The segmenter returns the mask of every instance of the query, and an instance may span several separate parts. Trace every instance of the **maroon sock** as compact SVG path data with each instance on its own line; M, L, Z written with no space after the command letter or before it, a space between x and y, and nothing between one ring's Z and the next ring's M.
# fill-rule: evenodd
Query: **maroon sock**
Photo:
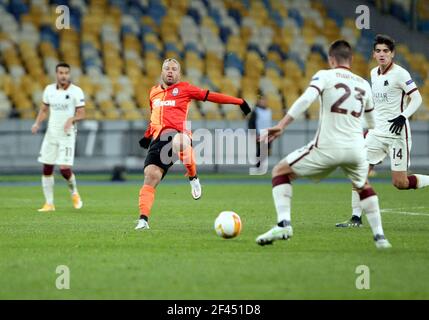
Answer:
M278 175L280 176L273 177L272 180L272 187L274 187L278 185L285 184L291 184L290 179L288 175Z
M54 165L52 165L44 164L43 167L43 175L48 176L52 175L54 170Z
M408 179L409 184L408 189L417 189L417 177L413 175L407 177Z
M63 177L67 180L69 180L72 175L72 173L71 169L67 168L69 169L60 169L60 171Z

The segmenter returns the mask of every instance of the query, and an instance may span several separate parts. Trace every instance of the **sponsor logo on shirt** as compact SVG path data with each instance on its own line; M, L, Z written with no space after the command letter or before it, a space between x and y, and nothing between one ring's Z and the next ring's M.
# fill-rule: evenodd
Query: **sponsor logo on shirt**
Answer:
M409 85L414 82L411 78L410 81L409 79L406 83L406 85Z
M376 103L389 103L389 101L387 93L377 92L373 92L373 98Z
M68 104L64 104L58 103L56 104L51 104L50 107L53 111L54 110L63 111L68 110Z
M174 106L176 105L176 101L174 100L169 100L161 101L161 99L155 99L153 105L154 103L154 107L170 106Z

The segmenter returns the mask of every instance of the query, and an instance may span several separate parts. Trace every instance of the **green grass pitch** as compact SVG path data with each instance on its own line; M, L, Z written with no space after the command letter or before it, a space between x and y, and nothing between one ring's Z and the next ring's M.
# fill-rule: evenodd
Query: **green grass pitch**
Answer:
M294 184L294 196L292 206L292 221L295 236L289 241L279 241L270 246L260 247L255 244L255 237L275 224L275 215L269 182L253 181L224 184L212 178L201 176L204 194L200 201L191 199L189 184L185 180L167 177L165 182L159 186L150 222L151 230L136 232L138 183L96 185L81 183L80 190L85 206L79 211L72 209L68 191L58 175L55 195L57 212L53 213L39 213L35 210L43 204L40 185L0 184L0 299L400 299L429 298L429 221L428 190L408 191L397 191L388 183L375 183L383 213L383 222L386 235L394 247L390 250L381 252L375 248L367 222L361 229L336 230L335 223L350 217L350 189L347 183ZM222 210L234 210L242 217L243 229L239 238L228 240L217 237L213 229L214 218ZM370 290L356 289L356 268L360 265L368 265L370 273ZM58 276L55 272L58 265L67 265L70 271L70 290L58 290L55 285Z

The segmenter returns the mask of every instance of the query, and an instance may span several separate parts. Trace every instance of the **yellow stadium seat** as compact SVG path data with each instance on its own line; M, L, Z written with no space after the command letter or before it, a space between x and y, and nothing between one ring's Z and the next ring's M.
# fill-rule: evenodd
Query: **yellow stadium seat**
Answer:
M205 114L205 119L208 120L221 120L222 118L222 116L219 110L208 110Z
M281 98L281 96L277 94L267 94L266 96L267 102L267 106L273 110L282 110L284 107Z
M225 119L231 121L242 120L243 118L243 116L240 110L238 109L232 109L225 112Z
M272 116L273 120L277 121L281 120L284 116L285 115L285 111L281 110L273 110L272 112Z

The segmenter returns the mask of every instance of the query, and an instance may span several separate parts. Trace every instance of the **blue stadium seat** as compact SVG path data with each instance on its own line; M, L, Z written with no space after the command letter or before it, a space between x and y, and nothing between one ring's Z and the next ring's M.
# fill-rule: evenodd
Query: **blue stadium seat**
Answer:
M224 27L223 25L220 29L220 37L223 43L227 43L228 39L232 32L231 31L229 27Z
M199 55L201 57L203 57L203 53L201 52L200 51L196 45L197 44L191 43L187 43L184 48L184 50L185 52L192 51Z
M167 51L171 51L176 52L178 56L182 56L182 54L175 43L171 42L167 42L166 44L165 42L164 50Z
M166 8L160 3L156 1L151 1L149 7L148 13L157 24L160 25L161 23L162 18L165 16L166 12Z
M287 54L284 52L283 51L279 45L275 44L271 44L268 49L268 51L272 51L276 52L280 55L283 60L285 60L287 58Z
M263 58L264 56L264 55L261 51L257 45L250 43L249 44L247 48L248 53L249 51L253 51L257 52L260 57Z
M242 19L240 11L232 8L228 10L228 15L232 17L235 21L238 24L236 25L241 25L241 21Z
M121 25L121 33L122 37L127 34L135 34L133 28L131 26L127 25L123 25L122 27Z
M51 0L50 3L56 5L62 5L69 6L69 0Z
M234 53L229 53L226 55L225 64L225 68L230 67L238 69L243 76L244 73L244 67L243 63L238 56Z
M189 8L187 12L187 16L188 15L193 18L194 22L198 25L202 24L201 23L201 18L200 14L198 10L194 8Z
M82 16L81 12L76 8L72 7L70 7L70 23L73 29L74 29L78 32L79 32L81 28Z
M250 0L242 0L242 2L244 6L246 9L250 9Z
M327 56L325 52L323 47L322 46L318 44L313 44L311 48L311 52L313 52L317 53L321 56L324 61L327 61Z
M214 21L216 24L217 25L221 25L222 20L221 17L221 16L218 10L214 8L210 8L208 14Z
M216 87L210 79L209 77L205 76L204 75L201 79L201 87L206 88L213 91L217 91L220 89Z
M270 13L270 18L275 22L278 27L283 28L284 24L284 22L283 18L278 11L273 11L273 9Z
M42 41L46 41L50 42L57 50L59 47L59 38L58 34L53 31L50 25L43 25L40 30L40 38Z
M359 38L357 43L356 46L356 51L362 54L367 60L371 58L372 54L372 46L375 35L371 37L367 37L363 36Z
M152 27L152 26L144 24L142 27L141 34L142 32L142 35L149 33L155 33Z
M159 49L155 44L148 42L144 42L143 46L144 50L144 51L151 52L155 52L159 54L160 54L160 50Z
M140 19L143 14L143 7L141 6L137 3L131 3L128 9L127 13L130 15L131 15L137 19Z
M297 63L297 64L303 73L305 70L305 64L300 57L296 52L291 52L286 55L288 55L288 59L290 59Z
M337 12L334 9L330 8L327 13L328 15L328 17L332 18L336 23L336 24L340 29L343 26L344 22L344 18Z
M202 0L202 1L207 8L209 7L210 1L208 0Z
M9 10L15 17L15 19L19 20L22 14L27 13L28 13L29 10L27 5L21 0L11 0L9 4Z
M411 21L411 17L409 12L401 5L396 3L392 3L390 9L391 14L396 17L402 21L407 23Z
M300 13L297 9L293 8L290 8L288 12L288 16L296 21L297 25L301 28L302 28L304 24L304 20Z
M272 69L276 70L279 75L282 76L284 75L282 69L273 61L267 61L265 64L265 68L268 69Z
M113 6L117 7L121 9L121 12L126 13L127 11L128 4L127 1L117 0L109 0L109 4L112 6Z

